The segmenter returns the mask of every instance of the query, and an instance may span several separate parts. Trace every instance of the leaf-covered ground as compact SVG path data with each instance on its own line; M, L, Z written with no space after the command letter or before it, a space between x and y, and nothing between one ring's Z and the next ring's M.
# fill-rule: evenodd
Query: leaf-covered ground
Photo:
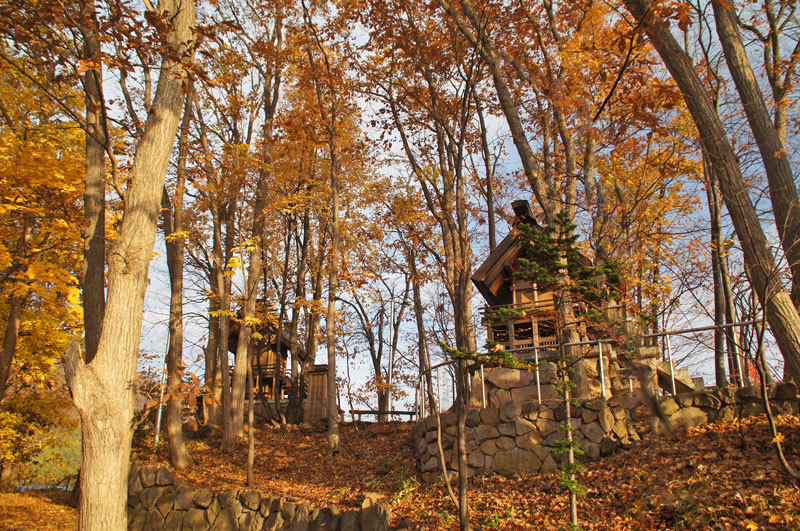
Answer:
M68 505L70 493L56 492L32 492L28 493L0 493L0 530L25 531L33 530L40 531L58 531L78 528L78 516L77 511Z
M588 492L578 502L582 528L591 529L800 529L800 487L782 471L771 444L764 417L698 427L674 436L648 440L639 447L588 465L580 480ZM366 491L379 492L391 503L394 523L405 518L433 529L456 529L455 511L442 488L420 486L414 479L416 467L411 442L411 424L392 423L342 427L342 455L327 459L325 433L308 427L268 428L257 430L255 490L300 498L320 506L334 503L343 506L358 504ZM559 489L556 474L509 479L500 477L477 478L471 485L470 501L473 526L479 529L564 529L568 516L567 498ZM190 449L198 464L188 474L175 473L192 483L218 490L245 487L246 444L243 440L236 453L227 456L218 450L218 438L190 440ZM54 517L46 511L67 511L61 504L27 494L0 497L0 529L49 529ZM800 467L800 416L786 416L778 418L790 461ZM166 447L154 455L139 449L139 459L166 462ZM60 516L56 519L70 528L75 519ZM43 525L32 525L33 513L41 514ZM28 520L13 528L15 515Z

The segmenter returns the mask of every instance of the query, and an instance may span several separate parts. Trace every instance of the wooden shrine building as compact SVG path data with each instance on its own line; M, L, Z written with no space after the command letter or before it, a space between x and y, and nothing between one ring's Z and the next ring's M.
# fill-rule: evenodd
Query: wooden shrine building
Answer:
M557 332L558 294L550 290L543 290L515 275L520 266L518 262L524 251L522 244L523 232L518 226L524 222L535 230L543 230L531 214L528 202L522 200L511 203L515 217L511 220L511 231L472 275L473 283L488 304L484 309L483 323L487 328L487 339L495 341L519 358L545 360L558 355L559 340ZM625 382L631 380L633 373L629 363L621 367L617 355L617 340L610 339L607 328L600 323L588 324L579 318L579 358L572 359L575 370L574 380L577 384L576 397L582 398L605 397L628 388ZM664 387L667 382L686 390L702 384L693 381L685 369L675 370L663 359L663 354L658 347L638 348L637 363L647 366L652 384ZM612 299L603 309L609 324L629 328L622 312ZM555 397L554 392L539 388L538 373L536 397L542 399ZM577 301L574 308L576 317L585 315L588 309L584 303ZM591 266L590 260L582 255L577 255L581 266ZM508 310L504 316L498 312L503 309ZM473 402L485 403L485 397ZM486 316L495 315L494 321Z
M517 277L515 273L518 269L518 259L524 254L521 242L522 233L518 225L525 223L536 229L540 226L531 214L528 202L523 199L512 203L515 216L511 222L512 230L490 254L472 276L473 283L489 305L484 308L484 315L503 309L513 310L510 320L501 322L490 322L485 317L483 322L487 329L488 339L502 344L506 350L522 352L533 347L553 346L558 344L556 329L557 297L553 291L539 290L536 285ZM585 325L581 325L579 332L582 340L589 339ZM578 259L590 264L589 260L581 255Z
M288 333L282 330L278 340L275 326L266 322L257 329L262 338L252 340L253 353L251 363L256 404L255 413L267 420L278 417L275 408L276 398L285 413L292 384L291 374L287 374L290 353L298 356L298 365L307 368L300 374L300 383L302 402L302 422L315 422L327 417L327 380L328 374L327 365L316 365L308 359L309 355L299 344L291 345ZM239 323L232 322L229 340L229 351L235 353L237 346L240 329Z

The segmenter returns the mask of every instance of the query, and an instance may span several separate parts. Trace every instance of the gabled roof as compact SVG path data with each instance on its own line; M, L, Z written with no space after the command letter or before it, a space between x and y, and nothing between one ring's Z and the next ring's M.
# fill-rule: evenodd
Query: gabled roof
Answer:
M473 283L489 304L493 305L497 304L496 297L502 282L497 282L504 277L504 270L509 276L511 267L521 253L521 245L519 240L520 234L517 229L513 229L490 254L471 277Z
M512 274L512 268L522 251L520 237L522 232L517 228L519 224L525 223L533 227L540 227L535 218L531 215L529 204L526 200L519 200L511 203L516 217L512 220L512 230L490 254L484 262L480 265L471 278L475 286L490 305L498 304L497 297L505 279L510 278Z
M286 351L293 351L298 355L299 359L304 360L307 358L307 354L303 348L298 344L291 345L288 330L281 330L281 354L286 356ZM274 345L277 330L274 325L265 322L260 325L257 331L262 334L263 338L258 342L266 346ZM230 323L229 342L229 352L235 352L237 344L241 326L238 322L232 319Z
M520 200L511 203L515 216L511 221L512 230L490 254L484 262L480 265L471 278L475 286L489 304L493 306L503 304L502 299L503 295L511 296L510 292L500 293L503 287L513 276L516 262L523 252L521 241L522 233L518 228L520 224L524 223L535 229L541 228L539 224L531 214L528 201ZM581 253L578 257L578 262L585 266L591 265L591 261Z

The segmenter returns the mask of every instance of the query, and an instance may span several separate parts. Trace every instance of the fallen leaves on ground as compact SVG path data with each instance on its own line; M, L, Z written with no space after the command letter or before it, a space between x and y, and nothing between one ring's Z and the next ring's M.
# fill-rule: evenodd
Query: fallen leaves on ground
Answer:
M779 466L764 417L697 427L670 437L653 438L630 450L589 464L579 479L588 492L579 501L579 518L583 530L661 529L780 530L800 529L800 489ZM343 508L358 505L366 492L379 492L391 506L394 524L405 518L433 529L457 529L457 514L442 487L419 485L415 479L416 466L409 422L341 427L342 454L328 458L326 432L307 426L256 429L255 485L245 487L246 444L243 439L232 454L220 453L218 435L188 442L197 466L184 473L171 470L191 484L217 490L252 488L265 494L287 496L309 501L319 507L334 504ZM564 529L568 520L568 499L559 487L557 474L512 478L496 476L474 478L469 494L472 525L477 529ZM77 513L67 507L64 494L27 493L23 494L0 494L0 529L69 529L77 526ZM800 416L781 416L778 420L789 462L800 467ZM163 445L155 456L141 446L136 451L140 460L167 463L167 449Z
M28 493L0 493L0 529L18 531L59 531L78 528L78 514L76 510L68 506L69 493L57 492L30 492Z
M781 470L764 417L714 423L674 435L649 439L641 445L588 465L580 480L588 492L579 501L580 525L585 529L760 529L800 529L800 488ZM417 467L412 443L412 422L341 426L342 454L328 458L326 432L307 426L256 429L255 483L251 488L267 494L290 496L309 501L319 507L334 504L344 507L358 505L366 492L379 492L391 504L394 524L405 518L433 529L456 529L458 516L443 487L418 485L415 476ZM562 529L568 521L568 498L558 487L558 474L512 478L496 476L474 478L469 491L471 520L475 528L524 529ZM233 454L220 453L217 436L190 442L190 449L198 465L186 473L172 472L191 483L220 491L231 488L245 488L246 445L243 439ZM800 467L800 416L781 416L778 423L790 461ZM148 459L167 461L166 448Z

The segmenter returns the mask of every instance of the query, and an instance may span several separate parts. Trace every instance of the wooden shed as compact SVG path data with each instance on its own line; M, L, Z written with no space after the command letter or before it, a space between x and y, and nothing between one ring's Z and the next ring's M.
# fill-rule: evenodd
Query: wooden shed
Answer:
M303 375L303 383L305 399L303 403L303 420L306 422L316 422L327 418L327 397L328 365L323 364L319 365L315 365Z

